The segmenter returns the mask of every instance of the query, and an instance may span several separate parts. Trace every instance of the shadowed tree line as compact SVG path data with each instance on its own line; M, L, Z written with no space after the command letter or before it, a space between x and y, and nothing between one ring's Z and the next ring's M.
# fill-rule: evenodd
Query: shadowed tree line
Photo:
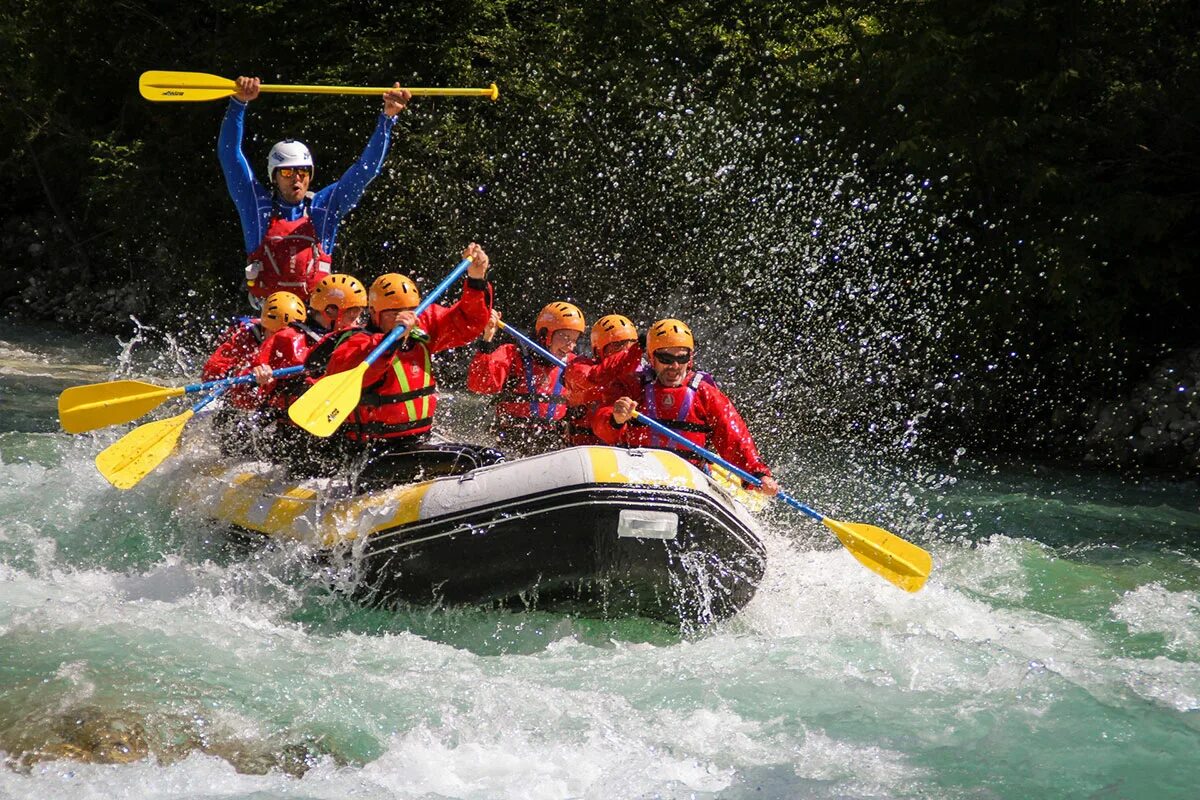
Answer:
M501 101L419 99L401 118L385 170L341 229L335 265L365 278L392 269L434 279L468 239L479 239L493 255L500 298L515 316L562 294L602 311L634 309L644 318L673 311L733 333L710 349L745 359L726 378L824 423L795 423L803 433L832 428L901 435L914 419L953 442L1058 446L1087 423L1088 402L1120 394L1172 349L1197 346L1197 143L1200 139L1200 9L1192 2L750 2L408 2L118 3L11 0L0 14L0 88L7 113L0 117L1 307L12 312L110 331L187 312L194 320L241 309L241 237L213 150L224 103L155 105L137 96L137 75L147 68L258 75L268 82L477 86L499 83ZM380 104L375 99L265 94L250 110L245 151L257 169L271 143L288 135L310 142L317 160L316 187L338 175L362 149ZM820 386L801 391L778 379L762 352L799 352L796 372Z

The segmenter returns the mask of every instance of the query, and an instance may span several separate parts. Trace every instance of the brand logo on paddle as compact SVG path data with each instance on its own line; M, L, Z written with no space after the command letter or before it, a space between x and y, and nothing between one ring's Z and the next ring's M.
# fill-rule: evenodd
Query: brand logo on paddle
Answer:
M332 422L340 416L340 408L334 408L327 414L326 421L328 422Z

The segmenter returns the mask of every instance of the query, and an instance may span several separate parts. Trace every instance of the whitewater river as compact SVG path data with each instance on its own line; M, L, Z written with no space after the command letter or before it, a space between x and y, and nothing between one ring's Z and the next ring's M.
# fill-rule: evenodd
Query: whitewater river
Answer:
M820 528L782 507L768 521L769 576L748 609L731 621L695 634L643 619L605 620L509 610L365 610L328 591L296 550L240 551L219 530L172 504L170 488L188 476L170 461L133 491L118 493L99 476L92 461L124 428L72 437L58 430L54 401L63 387L110 379L122 348L110 338L84 339L0 326L0 756L0 798L522 798L1194 798L1200 795L1200 495L1196 483L1130 482L1027 465L994 466L964 459L941 465L858 468L787 463L779 442L765 442L791 492L836 517L881 524L931 550L936 568L925 590L909 596L861 567ZM188 382L159 360L141 366L166 386Z

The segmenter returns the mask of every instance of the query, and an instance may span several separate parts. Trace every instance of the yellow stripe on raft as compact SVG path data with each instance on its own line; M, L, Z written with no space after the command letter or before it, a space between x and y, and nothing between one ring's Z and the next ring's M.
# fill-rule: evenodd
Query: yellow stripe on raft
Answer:
M695 473L687 462L671 453L660 450L652 450L651 453L667 471L670 478L664 482L669 485L697 489L694 477Z
M600 483L628 483L628 479L619 471L617 459L617 452L613 450L597 448L589 448L588 453L591 461L594 481Z
M588 452L591 462L594 481L598 483L661 486L698 489L694 471L688 463L668 451L652 449L645 449L633 451L619 451L602 448L589 448ZM620 455L624 455L626 466L634 468L622 471Z
M415 522L420 519L421 504L426 494L435 481L428 481L423 483L395 487L387 492L364 496L337 503L323 519L323 546L328 547L382 530L390 529ZM370 520L370 525L361 525L362 520Z
M269 531L284 533L290 532L295 533L295 522L297 517L311 509L318 493L313 489L298 487L294 487L289 489L280 497L272 505L263 523L264 527Z
M742 480L715 463L711 468L710 474L714 483L718 484L749 510L756 513L764 510L768 502L767 496L757 491L753 491L743 488Z
M225 509L229 520L240 527L266 533L261 524L266 515L252 514L255 509L271 482L269 478L251 473L241 473L233 477L228 487L224 490L220 506Z

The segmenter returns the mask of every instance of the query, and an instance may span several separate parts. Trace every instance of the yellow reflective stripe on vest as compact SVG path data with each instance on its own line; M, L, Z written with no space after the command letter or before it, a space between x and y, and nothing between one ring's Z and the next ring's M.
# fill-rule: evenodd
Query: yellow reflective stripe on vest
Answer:
M421 414L417 416L415 402L411 400L404 401L404 406L410 421L428 418L431 414L430 408L431 402L431 396L427 395L421 398L422 405ZM431 366L431 356L429 348L423 343L418 345L423 352L424 381L419 388L427 388L433 384L433 378ZM408 378L406 369L400 359L394 359L393 364L393 369L402 390L406 394L413 391Z

